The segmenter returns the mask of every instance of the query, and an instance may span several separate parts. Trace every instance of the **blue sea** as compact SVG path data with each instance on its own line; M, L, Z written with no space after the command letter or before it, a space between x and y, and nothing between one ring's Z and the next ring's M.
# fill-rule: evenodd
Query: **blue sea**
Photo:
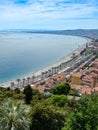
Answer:
M34 72L41 69L42 68L46 67L51 64L56 62L56 61L72 52L72 51L76 49L83 44L84 44L88 41L84 38L73 36L60 35L48 34L44 34L26 33L11 33L7 32L5 33L0 33L0 83L15 79L31 72Z

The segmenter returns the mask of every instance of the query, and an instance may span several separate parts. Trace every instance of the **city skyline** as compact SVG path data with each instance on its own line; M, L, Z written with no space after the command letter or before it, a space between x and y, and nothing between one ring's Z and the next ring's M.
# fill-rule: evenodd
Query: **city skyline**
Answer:
M97 22L98 16L98 4L97 0L80 0L82 1L76 0L3 0L5 1L0 1L0 30L5 29L34 29L38 30L42 29L49 30L56 30L75 29L98 29L98 20Z

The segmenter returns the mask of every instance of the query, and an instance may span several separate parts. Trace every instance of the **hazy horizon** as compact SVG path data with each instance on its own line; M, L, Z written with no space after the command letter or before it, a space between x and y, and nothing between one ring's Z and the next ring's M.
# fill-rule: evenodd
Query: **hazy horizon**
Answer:
M0 29L0 31L10 31L8 32L15 31L35 31L33 32L37 31L35 32L48 31L62 31L71 30L69 31L76 30L98 30L98 28L94 28L90 29L92 28L85 29L87 28L83 28L69 29L61 29L63 30L59 29L31 29L25 28L27 29L20 29L22 28L18 29L13 29L15 28L11 29Z

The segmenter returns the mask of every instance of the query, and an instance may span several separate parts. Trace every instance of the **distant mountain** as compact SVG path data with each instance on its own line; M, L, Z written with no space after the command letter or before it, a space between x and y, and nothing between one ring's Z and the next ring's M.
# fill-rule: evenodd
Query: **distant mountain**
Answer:
M67 34L73 35L82 36L90 38L97 39L98 37L98 29L79 29L75 30L64 30L64 33Z
M43 31L41 30L39 31L29 30L25 32L32 33L43 33L54 34L67 35L81 36L91 38L94 40L94 39L98 39L98 29L77 29L75 30L60 30L56 31L58 30L54 31L56 30L52 31Z
M45 31L43 33L61 34L61 35L75 35L75 36L83 36L84 37L92 38L92 39L98 39L98 29L88 29L88 30L85 30L85 29L77 29L77 30ZM42 32L41 33L42 33Z
M55 31L51 30L53 31L45 30L38 30L24 29L16 29L18 30L15 29L13 30L3 30L3 32L15 32L22 33L20 32L31 33L40 33L47 34L45 33L50 34L55 34L64 35L68 35L81 36L91 38L94 40L98 39L98 29L83 29L69 30L53 30ZM1 29L0 33L2 31Z

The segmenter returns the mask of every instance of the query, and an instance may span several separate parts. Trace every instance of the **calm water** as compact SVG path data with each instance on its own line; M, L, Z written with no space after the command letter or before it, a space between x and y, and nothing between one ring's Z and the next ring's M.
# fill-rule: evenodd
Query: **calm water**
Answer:
M59 35L43 34L37 34L31 33L33 34L23 33L1 33L0 36L0 82L3 82L17 78L28 73L36 71L53 63L62 57L66 55L71 52L77 48L82 44L84 44L88 41L86 39L78 37L70 36Z

